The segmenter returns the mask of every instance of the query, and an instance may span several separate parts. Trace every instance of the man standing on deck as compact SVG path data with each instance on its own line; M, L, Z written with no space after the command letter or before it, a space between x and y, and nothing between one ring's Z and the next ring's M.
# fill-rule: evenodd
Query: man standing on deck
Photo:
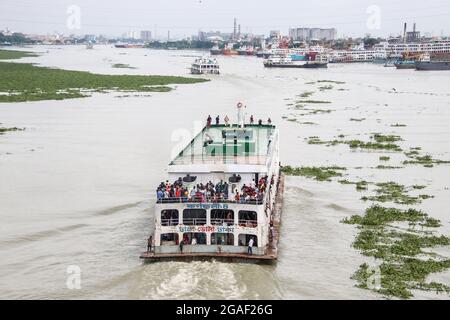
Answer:
M153 239L151 235L148 239L147 252L152 252L152 247Z
M180 250L181 255L183 252L184 240L181 240L179 244Z
M254 242L253 237L252 237L249 242L248 245L248 254L251 255L252 255L252 247Z

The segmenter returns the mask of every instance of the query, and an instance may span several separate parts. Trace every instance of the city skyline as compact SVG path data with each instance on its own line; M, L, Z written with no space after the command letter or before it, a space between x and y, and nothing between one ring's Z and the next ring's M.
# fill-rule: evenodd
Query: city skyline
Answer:
M269 34L270 30L280 30L283 35L288 35L291 28L337 28L337 37L358 37L370 34L375 37L384 37L402 34L403 23L407 21L409 30L415 22L423 35L441 36L450 34L448 19L450 15L450 4L442 0L431 0L426 7L420 1L410 1L407 8L398 1L379 1L375 3L368 1L345 0L338 3L327 1L307 4L284 0L278 1L276 8L270 1L248 1L244 3L232 0L226 3L210 0L186 0L154 1L132 0L126 3L117 1L112 6L110 2L100 1L92 3L85 0L73 1L62 0L57 2L49 0L34 1L24 0L4 0L0 5L0 29L8 28L13 31L40 34L49 34L57 32L63 34L103 34L107 36L119 36L126 32L147 30L152 32L152 39L166 39L169 30L173 39L185 38L202 31L210 31L233 32L233 19L237 18L243 33ZM70 19L78 19L77 23L70 25Z

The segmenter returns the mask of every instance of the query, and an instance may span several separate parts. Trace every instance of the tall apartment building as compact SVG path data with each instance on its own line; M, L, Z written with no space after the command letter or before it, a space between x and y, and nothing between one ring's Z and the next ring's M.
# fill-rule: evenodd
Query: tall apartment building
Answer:
M140 39L144 41L150 41L152 39L152 35L151 31L143 30L144 31L140 31Z
M320 40L334 40L337 35L337 30L334 28L291 28L289 31L289 36L295 41L299 41Z

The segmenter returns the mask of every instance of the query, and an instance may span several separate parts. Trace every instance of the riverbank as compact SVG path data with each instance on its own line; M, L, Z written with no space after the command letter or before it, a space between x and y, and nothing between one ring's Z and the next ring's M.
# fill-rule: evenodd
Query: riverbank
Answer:
M17 102L47 100L61 100L66 99L88 97L94 92L118 91L125 92L166 92L173 89L170 85L181 84L191 84L204 82L209 80L203 79L172 76L163 76L153 75L149 76L139 75L112 75L98 74L82 71L73 71L46 67L42 67L27 63L3 62L0 61L0 102ZM33 57L38 56L32 53L8 50L0 50L0 58L9 59L16 59L24 57Z

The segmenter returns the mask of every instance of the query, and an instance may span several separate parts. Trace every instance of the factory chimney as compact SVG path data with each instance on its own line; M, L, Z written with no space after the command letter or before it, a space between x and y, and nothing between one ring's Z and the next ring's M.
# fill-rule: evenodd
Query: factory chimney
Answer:
M407 28L407 24L405 21L404 25L403 36L403 41L406 42L406 34Z

